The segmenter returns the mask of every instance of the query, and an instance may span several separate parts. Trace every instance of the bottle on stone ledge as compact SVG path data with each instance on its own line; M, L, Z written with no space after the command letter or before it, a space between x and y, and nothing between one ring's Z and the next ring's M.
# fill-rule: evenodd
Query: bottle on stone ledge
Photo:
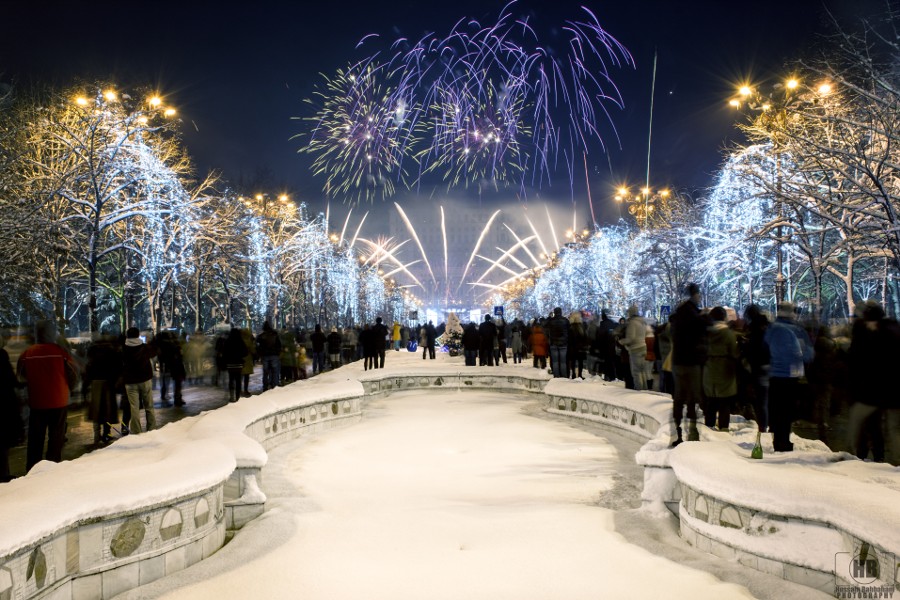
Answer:
M757 434L756 441L751 453L751 459L763 459L763 452L761 442L761 432L758 431Z

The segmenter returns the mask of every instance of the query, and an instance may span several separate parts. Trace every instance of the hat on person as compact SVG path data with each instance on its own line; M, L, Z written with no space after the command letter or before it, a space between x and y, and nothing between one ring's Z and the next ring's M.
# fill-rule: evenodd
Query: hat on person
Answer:
M556 316L560 316L562 315L562 311L561 307L558 307L554 308L554 315Z
M685 292L687 296L692 296L700 293L700 289L699 285L693 282L689 282L685 287Z
M727 317L727 312L725 308L720 306L716 306L710 311L709 315L712 321L720 322L722 321L726 321Z
M140 332L138 328L136 327L130 327L126 332L126 338L132 338L130 339L139 338L140 336Z
M628 308L627 313L629 317L636 316L639 314L639 310L637 306L638 305L633 304Z
M794 312L795 307L794 304L788 301L783 301L778 303L777 308L777 317L786 317L793 318L795 313Z
M881 306L874 300L868 300L863 304L862 317L865 321L879 321L884 318L885 312Z

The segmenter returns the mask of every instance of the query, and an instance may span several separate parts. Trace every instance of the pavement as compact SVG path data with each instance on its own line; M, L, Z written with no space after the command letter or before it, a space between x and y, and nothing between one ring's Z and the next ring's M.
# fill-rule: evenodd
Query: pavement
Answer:
M160 400L158 386L154 385L155 408L158 427L207 411L214 410L228 403L227 378L220 377L219 387L212 386L209 377L205 377L201 383L191 384L185 383L183 390L184 406L178 407L171 406L163 407ZM63 460L71 460L89 452L100 451L109 444L95 445L93 441L93 425L86 417L87 410L82 403L78 402L69 406L67 440L63 448ZM799 419L794 423L793 432L797 435L810 439L822 439L833 451L849 451L847 440L847 418L848 408L845 402L841 402L836 414L829 416L827 427L820 433L817 424ZM26 448L24 443L9 450L10 473L13 478L26 475ZM250 394L256 395L262 392L261 369L256 369L250 380ZM121 427L112 432L113 442L120 437ZM221 383L224 378L225 386Z

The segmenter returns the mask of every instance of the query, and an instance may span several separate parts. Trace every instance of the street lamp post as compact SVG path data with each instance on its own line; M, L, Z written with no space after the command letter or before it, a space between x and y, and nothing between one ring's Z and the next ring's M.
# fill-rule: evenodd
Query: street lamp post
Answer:
M628 212L634 216L639 227L644 228L648 225L654 212L666 207L671 193L668 189L655 190L646 186L639 189L638 193L632 194L629 186L622 186L617 189L615 199L620 206L624 203L628 205Z
M776 230L776 273L774 277L774 288L776 303L784 301L786 293L786 280L783 261L784 243L783 149L784 143L779 134L787 128L792 111L796 111L800 102L815 104L832 92L831 84L824 82L813 88L802 87L798 79L793 77L775 85L772 92L766 95L761 93L758 89L745 84L738 89L738 95L729 100L729 104L736 109L746 107L758 113L756 125L771 142L775 159L775 196L774 201L778 223Z

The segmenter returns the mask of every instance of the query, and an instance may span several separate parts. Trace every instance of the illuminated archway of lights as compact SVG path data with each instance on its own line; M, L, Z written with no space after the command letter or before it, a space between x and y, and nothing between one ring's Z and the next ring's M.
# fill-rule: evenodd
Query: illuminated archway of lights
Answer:
M375 238L361 237L360 231L368 213L364 214L356 228L356 233L347 246L352 248L355 243L361 265L375 266L384 278L398 277L402 281L406 276L413 286L421 288L422 292L445 303L455 300L462 289L476 288L497 291L517 280L533 276L548 266L554 259L557 252L573 241L574 232L544 231L545 237L555 240L563 239L563 245L549 252L534 223L527 219L529 233L520 235L510 223L503 221L501 209L495 210L487 219L471 249L455 247L457 252L464 251L468 258L459 279L450 280L450 245L447 238L447 223L457 211L446 212L443 206L436 207L436 216L440 217L441 247L434 250L442 251L443 272L436 273L430 265L436 261L428 253L412 221L401 206L395 203L395 208L411 237L404 239L382 236ZM515 241L508 247L484 248L484 242L491 230L501 228L509 233ZM484 281L495 272L501 272L505 280L498 284ZM353 228L349 214L340 228L345 232ZM424 270L430 279L420 279L412 270L417 267ZM341 245L347 236L334 233L331 238ZM583 240L587 233L580 232L577 237ZM472 293L468 291L463 294L468 298ZM573 212L573 219L577 220L577 212ZM391 265L384 269L382 263Z

